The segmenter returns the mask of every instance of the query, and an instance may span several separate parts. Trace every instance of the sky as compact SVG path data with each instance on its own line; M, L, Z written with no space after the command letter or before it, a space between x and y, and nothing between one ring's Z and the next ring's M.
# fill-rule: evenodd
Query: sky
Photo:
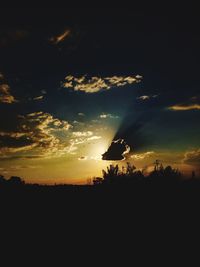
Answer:
M0 173L7 178L14 175L22 177L26 182L47 184L64 183L82 184L95 176L101 176L101 170L110 164L124 165L129 161L138 168L147 172L151 170L154 162L158 158L165 165L170 165L181 170L185 176L190 176L193 169L200 175L200 74L200 44L199 17L194 7L168 12L151 10L122 8L66 8L2 8L0 20Z

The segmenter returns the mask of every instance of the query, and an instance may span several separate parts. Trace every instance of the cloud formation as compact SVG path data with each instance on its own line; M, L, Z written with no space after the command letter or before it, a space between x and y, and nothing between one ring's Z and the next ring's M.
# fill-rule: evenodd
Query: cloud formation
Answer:
M145 101L143 100L148 100L152 98L155 98L159 95L149 95L151 96L147 95L142 95L144 96L137 97L137 99L141 100Z
M84 161L88 159L88 157L86 156L82 156L77 159L80 160Z
M91 131L87 131L83 132L77 131L79 132L75 132L71 133L74 135L72 136L79 137L86 137L94 135L93 134L93 132Z
M17 131L13 132L7 131L0 131L0 157L9 157L9 154L20 152L26 152L30 151L34 153L35 157L41 157L61 154L61 152L65 150L65 146L58 137L57 133L61 131L65 132L68 131L71 126L67 121L63 121L53 117L53 116L48 113L40 112L36 112L21 116L18 116L18 124Z
M82 91L86 93L96 93L102 90L108 90L114 87L122 87L126 85L130 85L131 84L140 82L142 78L143 77L139 75L133 76L121 76L103 77L105 78L99 77L92 77L88 78L86 75L79 77L75 77L71 75L67 75L65 79L66 80L62 83L62 87L72 89L75 91Z
M115 115L109 114L104 114L104 113L99 116L101 119L107 119L108 118L113 119L117 119L120 117Z
M0 75L0 103L12 104L12 103L16 102L16 100L12 94L11 94L9 85L5 82L4 77L4 76L1 72Z
M50 38L50 42L56 45L64 41L71 33L72 32L68 29L65 30L65 31L58 35L54 36Z
M200 149L198 149L196 150L190 151L185 153L183 162L190 165L198 165L199 167L200 163Z
M155 152L153 151L149 151L147 152L141 153L132 155L131 158L135 160L143 160L150 157L151 156L155 154Z
M113 140L112 142L108 149L102 156L102 160L110 160L114 161L119 160L123 160L125 159L125 155L129 153L130 152L130 148L123 139Z
M44 97L44 95L42 95L40 96L34 97L33 100L38 101L43 99Z
M97 135L93 135L93 132L89 131L85 131L87 132L72 132L71 139L69 141L70 145L68 147L67 152L70 154L76 154L76 150L78 150L78 146L81 145L87 146L88 144L92 143L96 140L98 140L102 138L101 136Z
M74 133L72 133L72 138L70 139L70 143L74 145L77 145L85 143L96 140L103 138L101 136L93 135L93 132L91 135L86 132L87 133L83 133L80 135L74 135Z
M189 105L182 104L179 104L171 106L167 109L175 111L181 111L196 110L200 110L200 104L187 104Z

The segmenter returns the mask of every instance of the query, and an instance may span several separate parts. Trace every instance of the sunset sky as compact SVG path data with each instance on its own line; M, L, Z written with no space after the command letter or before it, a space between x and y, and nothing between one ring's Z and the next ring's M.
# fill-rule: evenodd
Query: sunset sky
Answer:
M188 10L168 13L145 12L141 10L120 9L48 8L35 9L21 8L1 9L0 26L0 173L7 178L14 175L22 177L28 183L84 183L90 178L101 175L101 170L112 163L122 165L127 161L133 163L137 168L151 171L154 161L159 158L164 165L169 164L181 170L185 176L190 176L193 169L200 175L200 42L199 17L195 10Z

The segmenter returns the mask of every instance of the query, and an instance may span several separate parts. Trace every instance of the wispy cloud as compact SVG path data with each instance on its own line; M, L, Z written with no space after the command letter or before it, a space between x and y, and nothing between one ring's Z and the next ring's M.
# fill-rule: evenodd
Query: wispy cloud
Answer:
M82 156L77 159L83 161L84 161L88 159L88 157L86 156Z
M114 119L118 119L119 117L120 116L109 114L104 114L104 113L99 116L101 119L108 119L106 118Z
M102 138L101 136L92 136L88 138L87 137L87 141L91 141L98 140Z
M54 36L50 38L50 42L56 45L62 42L71 34L71 30L70 29L66 29L65 31L58 35Z
M198 165L199 167L200 163L200 149L196 149L196 150L189 151L185 153L183 162L190 165Z
M37 101L40 100L41 100L45 97L42 95L40 96L34 97L33 100Z
M89 136L87 135L83 135L81 136L72 136L72 139L70 141L71 144L76 145L82 144L97 140L101 139L103 137L96 135Z
M41 89L41 93L44 95L47 94L47 91L43 89L42 91Z
M177 111L181 111L196 110L200 110L200 104L190 104L186 105L182 104L176 104L178 105L174 105L167 108L170 110Z
M72 155L77 154L78 147L81 145L86 146L90 144L91 143L95 142L95 141L100 139L103 137L96 135L94 135L93 132L87 131L85 132L72 132L71 139L69 140L70 144L67 148L67 153L71 154ZM81 158L79 158L79 160L84 160Z
M67 121L60 120L54 117L48 113L40 112L35 112L22 116L18 116L18 124L16 132L0 132L0 144L1 142L0 151L0 157L8 157L12 154L20 152L26 153L30 150L36 157L43 157L57 155L61 155L65 150L66 145L62 143L57 133L63 131L64 132L68 131L71 126ZM24 157L28 154L23 154Z
M79 132L73 132L72 135L76 137L86 137L94 135L93 134L93 132L91 131L86 131L82 132L78 131Z
M13 104L11 103L17 102L17 101L13 95L11 93L10 87L5 80L4 76L1 72L0 74L0 103Z
M143 160L150 157L151 156L155 154L155 152L153 151L149 151L147 152L141 153L132 155L131 158L135 160Z
M143 95L139 97L137 97L137 99L141 100L145 101L143 100L148 100L152 98L155 98L159 95Z
M75 91L82 91L86 93L96 93L102 90L108 90L114 87L122 87L126 85L129 85L140 82L142 78L143 77L139 75L127 76L122 76L102 77L98 77L96 76L88 78L86 75L79 77L75 77L71 75L67 75L65 79L66 80L62 83L62 87L72 89Z

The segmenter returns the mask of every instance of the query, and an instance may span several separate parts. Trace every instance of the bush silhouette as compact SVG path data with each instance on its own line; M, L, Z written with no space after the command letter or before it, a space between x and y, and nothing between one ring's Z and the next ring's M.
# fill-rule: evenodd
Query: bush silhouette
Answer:
M154 171L151 172L148 177L149 177L152 182L159 183L172 183L180 181L181 175L180 171L178 169L174 169L170 166L168 166L164 168L162 164L158 165L155 166Z
M21 178L16 176L13 176L9 178L8 183L11 185L15 186L24 185L25 183Z
M93 184L96 185L102 184L103 180L103 178L99 177L95 177L93 180Z
M4 185L6 182L7 180L3 177L5 176L0 175L0 185Z
M129 183L137 181L142 180L144 177L141 171L137 171L135 166L130 164L128 161L126 164L126 167L122 166L121 170L118 165L115 165L115 166L111 164L108 168L107 166L107 170L102 170L103 176L103 177L100 183L97 184L122 184ZM93 184L96 184L96 180L93 180Z
M115 166L111 164L107 169L108 170L102 170L103 176L103 178L94 178L93 180L93 184L95 185L110 184L128 184L138 182L146 182L159 183L157 184L164 183L174 183L178 181L180 181L181 175L181 174L178 169L174 169L170 166L168 166L164 168L162 164L160 164L159 160L156 160L154 170L151 172L145 177L142 171L138 170L137 170L135 166L128 162L126 163L126 167L122 166L120 170L119 165L115 165Z

